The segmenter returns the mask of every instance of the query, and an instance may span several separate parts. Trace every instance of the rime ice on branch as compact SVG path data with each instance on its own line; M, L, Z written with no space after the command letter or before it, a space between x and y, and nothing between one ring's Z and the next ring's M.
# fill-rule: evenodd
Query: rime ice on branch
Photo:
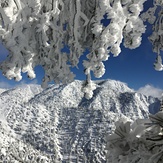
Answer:
M163 150L162 152L163 144L163 111L162 110L154 115L149 115L149 119L138 119L134 122L128 122L123 120L116 123L116 128L113 134L109 135L106 137L107 145L106 150L108 150L107 155L107 163L123 163L121 162L130 163L162 163L163 157Z
M153 3L153 7L149 8L146 12L141 15L142 18L145 22L146 20L151 24L153 24L153 32L149 39L152 44L153 48L153 52L157 53L157 56L156 60L154 64L154 68L158 71L162 71L163 69L162 61L161 56L160 54L163 49L163 0L154 0Z
M22 79L21 72L26 73L31 78L35 78L34 66L41 65L45 71L45 76L42 85L45 88L50 81L67 83L73 80L74 76L70 69L72 67L77 66L80 58L86 48L91 52L87 56L87 60L83 61L87 78L86 85L86 89L83 89L88 97L92 97L92 93L87 94L88 90L93 91L96 87L91 84L91 79L90 72L92 71L97 78L102 77L105 72L105 68L103 61L108 60L109 55L113 53L114 57L119 55L121 51L120 46L123 40L126 48L134 49L141 44L142 35L145 31L145 26L140 16L140 12L143 11L143 5L146 0L77 0L34 0L0 0L0 38L5 47L9 50L9 55L6 61L1 64L0 68L5 76L9 79L13 78L18 81ZM157 36L158 35L162 34L161 29L157 34L157 28L162 29L160 26L160 21L162 24L162 17L154 24L158 25L154 30ZM109 22L110 22L108 26L104 26L101 22L105 13ZM68 46L70 50L70 53L62 52L64 45ZM155 0L155 9L162 1L159 2ZM154 48L155 50L155 43L153 40Z

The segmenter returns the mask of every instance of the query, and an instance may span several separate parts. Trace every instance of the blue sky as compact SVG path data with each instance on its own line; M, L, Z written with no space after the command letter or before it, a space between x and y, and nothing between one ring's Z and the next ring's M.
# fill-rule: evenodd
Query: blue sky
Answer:
M117 57L110 56L108 61L104 63L106 67L106 72L104 76L100 79L113 79L121 81L127 83L129 87L134 89L137 90L141 87L143 87L146 85L151 85L157 88L163 89L163 72L154 71L153 64L155 60L156 54L152 52L152 46L147 37L151 34L151 26L148 26L145 34L143 34L143 38L142 43L140 47L134 50L130 50L123 47L123 44L122 46L122 50L121 54ZM1 70L0 73L0 87L8 87L15 86L20 84L29 83L36 83L40 84L44 73L43 69L39 66L35 68L37 78L33 80L32 81L27 78L25 74L23 74L23 80L19 82L15 82L14 80L9 80L7 79L3 76ZM76 79L84 80L85 76L83 72L83 67L81 62L79 65L79 69L73 69L73 70L76 75ZM4 60L7 54L7 52L5 48L0 45L0 62ZM147 1L149 2L145 4L147 6L151 5L151 1ZM86 56L82 56L83 59Z

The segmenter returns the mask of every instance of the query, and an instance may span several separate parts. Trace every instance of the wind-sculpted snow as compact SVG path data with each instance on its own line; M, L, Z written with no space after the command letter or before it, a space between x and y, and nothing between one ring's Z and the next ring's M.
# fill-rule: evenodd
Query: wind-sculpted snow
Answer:
M5 126L1 124L0 139L0 145L1 146L0 155L3 161L8 157L7 163L15 159L19 162L40 162L42 158L42 162L57 163L106 163L106 153L105 149L106 145L105 138L106 134L110 133L115 129L114 122L121 118L131 120L147 117L149 112L149 108L152 104L152 108L154 111L155 106L159 104L159 100L154 98L145 96L137 93L130 89L123 83L111 80L106 81L102 81L96 82L97 86L92 99L87 100L81 90L82 88L82 81L75 81L69 84L52 86L38 94L31 96L30 91L24 92L19 87L14 90L10 90L0 95L1 103L3 103L1 111L2 113L5 109L5 102L9 105L12 104L12 107L6 116L6 113L1 121L10 128L4 132ZM17 95L21 95L21 100L19 100L20 96L13 96L17 91ZM18 105L13 105L14 101L17 101ZM8 141L8 145L4 145L4 141ZM25 97L28 97L24 103L22 102ZM36 90L39 87L35 86ZM12 151L16 152L13 155Z

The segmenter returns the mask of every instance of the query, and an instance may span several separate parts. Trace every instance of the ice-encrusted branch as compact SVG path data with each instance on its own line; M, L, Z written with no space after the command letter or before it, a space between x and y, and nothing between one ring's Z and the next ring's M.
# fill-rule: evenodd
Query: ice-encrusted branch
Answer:
M142 35L145 31L145 26L140 16L141 11L143 11L143 5L146 0L94 0L90 1L86 0L34 0L36 1L28 0L0 0L0 38L4 46L9 50L9 54L7 60L0 64L0 68L5 76L9 79L13 78L18 81L22 79L21 72L26 73L31 78L35 78L35 74L34 69L37 65L41 65L45 71L45 76L43 79L42 87L46 87L49 82L53 81L56 83L61 82L65 83L73 81L74 75L70 68L78 65L79 61L82 62L80 58L84 51L88 49L90 53L87 56L87 60L82 61L85 68L85 73L89 80L86 82L89 86L91 82L91 70L96 78L102 77L105 71L104 61L108 60L110 53L117 57L121 51L120 45L123 43L125 47L132 49L138 47L141 43ZM157 51L163 47L158 43L162 38L162 13L160 10L159 18L156 22L154 28L154 36L149 39L153 41L154 46ZM149 17L148 15L152 15L150 19L154 20L155 9L162 5L162 1L154 0L154 7L143 17ZM108 26L104 26L101 22L104 15L107 15ZM64 51L64 46L69 47L69 52ZM91 92L94 88L93 86Z
M154 66L155 70L160 71L162 71L163 69L162 61L161 56L161 52L163 49L163 1L161 0L154 0L153 3L153 7L149 8L146 12L141 15L141 16L144 21L148 21L151 24L153 24L153 30L152 34L149 38L149 39L152 44L153 48L153 53L154 51L157 55L156 62L155 61Z
M145 27L142 20L139 17L140 13L143 9L143 3L147 0L137 1L124 1L114 0L116 1L108 0L104 0L102 1L96 1L96 9L93 26L92 31L94 38L92 45L90 49L90 53L87 55L88 61L84 61L83 65L86 69L86 75L90 75L91 71L93 71L95 77L99 78L103 76L105 72L105 67L103 63L103 61L109 60L108 59L110 53L111 53L115 56L118 56L120 54L121 50L120 46L124 38L124 46L128 48L133 49L137 47L141 44L141 39L142 33L146 32L145 31ZM101 21L103 17L106 13L107 14L107 18L110 22L108 26L106 27L102 25ZM89 85L89 80L88 83Z

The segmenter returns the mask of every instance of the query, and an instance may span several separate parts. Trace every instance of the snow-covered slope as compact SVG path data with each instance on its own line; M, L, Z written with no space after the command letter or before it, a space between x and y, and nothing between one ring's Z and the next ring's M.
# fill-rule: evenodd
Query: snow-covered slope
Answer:
M3 90L0 95L0 109L1 115L0 115L1 117L4 116L6 117L12 109L12 108L20 106L19 107L19 108L25 103L27 102L37 94L41 92L42 90L41 86L37 85L29 84L31 85L23 85L20 87L7 90Z
M4 92L0 95L1 113L6 112L2 118L2 121L5 125L1 125L2 133L6 124L10 129L4 132L11 136L6 136L6 139L12 138L16 143L15 147L10 147L16 150L14 156L9 152L7 146L1 144L1 154L5 160L8 155L13 158L10 159L16 159L20 162L27 162L25 159L26 152L23 152L18 149L19 143L27 150L27 146L37 157L27 158L32 162L36 161L37 158L42 156L43 162L66 163L74 162L72 163L105 163L105 137L106 133L110 133L114 128L114 122L120 118L127 118L128 120L147 117L149 113L149 109L153 111L159 108L159 100L151 97L147 97L141 94L135 92L120 81L107 80L105 81L97 81L98 86L94 93L93 98L89 100L85 99L81 91L82 85L82 81L75 81L69 84L52 86L43 91L37 86L22 88L24 89L18 88ZM34 92L30 90L38 90Z
M0 88L0 94L6 90L1 88Z

